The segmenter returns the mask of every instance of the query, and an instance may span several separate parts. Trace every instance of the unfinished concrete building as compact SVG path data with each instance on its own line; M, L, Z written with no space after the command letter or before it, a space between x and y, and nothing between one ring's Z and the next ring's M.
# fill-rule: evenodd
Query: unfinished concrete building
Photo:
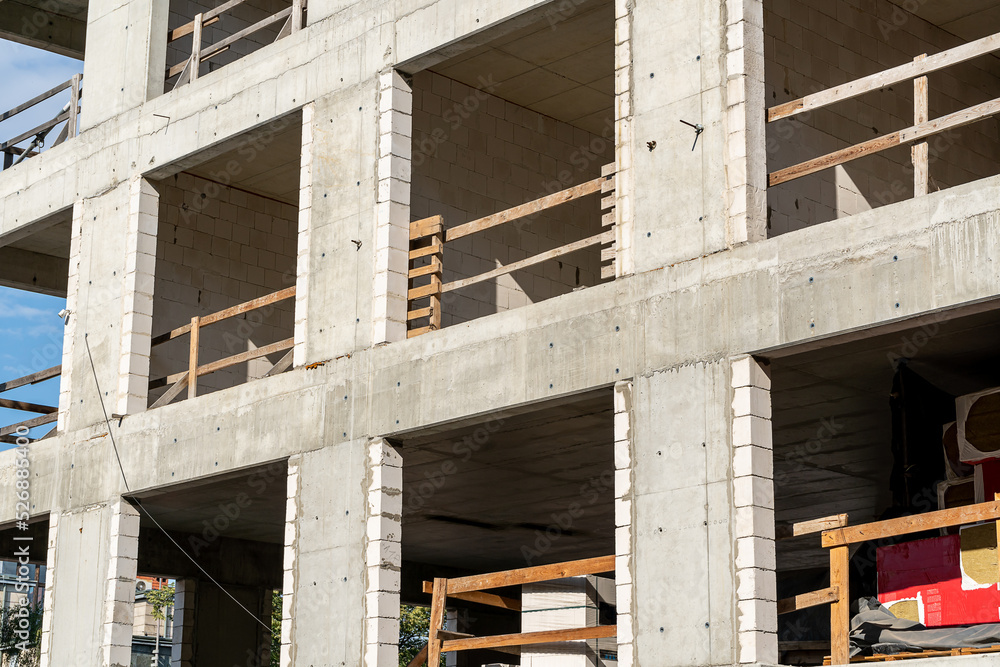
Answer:
M0 453L0 556L46 566L40 652L44 667L130 665L136 577L176 581L169 664L179 667L247 665L397 667L402 604L431 608L425 644L410 665L611 665L637 667L848 663L850 654L916 653L927 664L993 664L1000 599L993 461L1000 446L994 388L1000 384L1000 130L1000 2L952 0L228 0L9 0L0 5L0 36L84 59L77 77L45 85L67 102L59 116L0 144L0 285L66 296L61 366L0 384L3 392L43 380L60 383L57 407L2 400L33 415L0 431L16 448ZM848 626L862 597L876 597L923 639L863 642ZM979 627L979 641L939 636L959 624ZM913 572L930 576L923 587L885 587ZM12 99L13 113L27 113L37 99ZM901 545L927 558L907 561Z

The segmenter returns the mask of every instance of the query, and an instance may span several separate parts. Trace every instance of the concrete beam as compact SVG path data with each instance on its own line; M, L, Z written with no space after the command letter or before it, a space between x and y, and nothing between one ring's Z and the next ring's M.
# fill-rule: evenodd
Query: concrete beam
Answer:
M9 287L59 297L66 297L68 269L69 264L67 259L60 258L11 247L2 247L0 251L0 286Z
M281 588L282 580L282 545L255 541L221 537L208 541L205 536L171 531L171 535L219 583L239 586ZM176 546L157 528L144 528L140 534L138 564L138 571L144 575L197 579L208 586L212 586L200 569L178 550Z
M34 7L11 0L5 0L0 15L0 38L5 39L65 56L82 60L84 56L86 33L86 22L40 8Z

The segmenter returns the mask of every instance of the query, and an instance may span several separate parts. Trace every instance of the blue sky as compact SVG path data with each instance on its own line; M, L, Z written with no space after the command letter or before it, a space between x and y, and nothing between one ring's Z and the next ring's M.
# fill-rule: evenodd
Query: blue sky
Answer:
M20 377L61 363L63 325L57 314L65 305L64 299L0 287L0 382ZM12 108L68 79L75 73L82 72L83 62L0 39L0 112ZM55 116L69 98L63 93L12 118L0 123L0 141L6 140ZM58 401L59 379L55 378L40 384L13 390L1 394L5 398L56 406ZM0 425L7 425L35 416L31 413L18 412L0 408ZM32 434L39 436L51 427L45 426ZM60 128L56 127L49 136L53 141Z

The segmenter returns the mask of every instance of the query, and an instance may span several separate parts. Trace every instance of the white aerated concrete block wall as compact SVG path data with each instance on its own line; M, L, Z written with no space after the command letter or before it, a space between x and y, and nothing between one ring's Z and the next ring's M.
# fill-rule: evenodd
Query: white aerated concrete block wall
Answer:
M375 258L375 269L373 291L373 338L375 343L398 341L406 338L410 204L410 142L412 134L412 95L410 86L400 73L390 69L379 76L379 108Z
M312 234L312 192L313 170L313 123L315 112L315 104L308 104L302 108L301 128L301 145L296 274L296 295L294 303L294 333L293 364L297 367L306 363L306 340L309 286L309 258Z
M195 613L197 589L197 579L177 579L175 583L175 591L173 617L171 656L170 667L192 667L195 623Z
M294 601L297 566L296 559L297 554L296 541L298 534L300 508L299 503L299 489L300 481L299 468L301 457L293 456L288 460L285 528L283 554L282 613L280 645L280 667L290 667L292 663L292 642L294 619Z
M109 545L110 554L105 593L101 646L104 667L129 667L131 663L131 649L134 618L134 604L137 567L139 527L139 515L137 510L125 500L120 500L113 504Z
M73 208L71 228L70 253L67 286L66 309L70 314L64 326L59 402L59 411L57 421L57 429L64 432L67 427L71 403L71 380L73 365L74 344L77 325L77 308L80 284L80 271L83 218L83 201L78 201Z
M615 121L616 199L615 218L616 222L615 267L616 276L629 275L635 271L632 252L633 240L632 216L634 193L633 149L634 143L632 128L632 41L631 37L632 19L629 0L615 0L615 88L616 98Z
M769 0L764 3L766 78L766 105L770 107L912 61L923 52L932 55L964 43L962 39L906 11L905 4L879 0L861 3L851 0ZM887 151L770 189L768 196L768 232L771 236L909 198L913 195L913 175L908 148ZM913 84L906 80L889 88L771 124L767 128L767 151L770 171L782 168L914 125ZM930 193L995 174L1000 152L1000 137L996 123L988 120L930 138ZM930 76L930 118L934 119L1000 96L1000 67L992 57L950 67Z
M632 481L633 446L632 435L632 382L617 382L614 389L614 412L615 508L615 571L617 618L618 632L617 637L618 667L632 667L634 660L635 613L634 602L632 549L634 538L633 532Z
M49 514L49 524L47 540L45 583L43 602L43 612L39 645L40 667L54 667L51 662L52 644L53 639L52 632L52 614L54 599L53 595L56 581L55 552L57 538L59 515L59 511L54 511Z
M125 415L144 410L147 402L151 339L159 196L150 182L140 176L135 176L130 183L130 192L126 242L125 292L123 296L122 337L119 360L117 403L116 413Z
M446 229L534 200L600 176L602 166L615 160L613 111L609 108L605 138L504 100L502 86L495 87L485 78L481 88L474 88L431 71L423 71L413 76L413 135L411 217L415 220L443 214ZM602 232L599 195L592 195L517 221L446 243L444 254L444 283L472 276ZM600 246L593 247L443 295L443 327L547 299L600 281Z
M778 663L773 478L771 426L770 382L767 370L751 357L742 357L732 365L733 409L732 439L733 447L733 493L735 509L734 532L735 539L738 612L739 663Z
M399 616L400 606L401 562L402 460L398 452L384 439L378 438L369 442L369 462L370 480L368 492L368 509L365 553L366 557L367 580L365 602L365 667L396 667L398 663Z
M160 194L152 329L153 337L189 323L193 315L207 315L296 285L296 269L298 214L295 206L183 173L156 183ZM294 336L294 299L288 299L203 328L200 333L200 365ZM199 393L225 388L262 376L286 353L281 351L268 357L199 377ZM155 378L187 369L189 338L185 336L152 349L150 376ZM157 390L149 397L153 401L163 390Z

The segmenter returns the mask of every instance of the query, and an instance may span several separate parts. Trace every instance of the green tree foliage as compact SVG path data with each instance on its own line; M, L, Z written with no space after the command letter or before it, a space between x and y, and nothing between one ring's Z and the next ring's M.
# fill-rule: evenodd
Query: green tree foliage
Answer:
M280 657L281 635L282 609L282 596L280 591L274 590L272 598L271 631L271 640L270 663L271 667L279 667Z
M427 643L431 610L427 607L403 605L400 611L399 658L399 667L406 667ZM443 655L440 662L440 667L445 667L446 663Z
M159 589L146 591L145 598L152 608L152 615L155 619L162 620L172 619L173 615L164 611L169 607L173 608L175 593L175 586L171 585Z
M3 610L0 616L0 653L7 659L16 657L19 667L33 667L38 664L39 645L43 613L41 603L33 605L26 603ZM27 639L17 632L27 630Z

